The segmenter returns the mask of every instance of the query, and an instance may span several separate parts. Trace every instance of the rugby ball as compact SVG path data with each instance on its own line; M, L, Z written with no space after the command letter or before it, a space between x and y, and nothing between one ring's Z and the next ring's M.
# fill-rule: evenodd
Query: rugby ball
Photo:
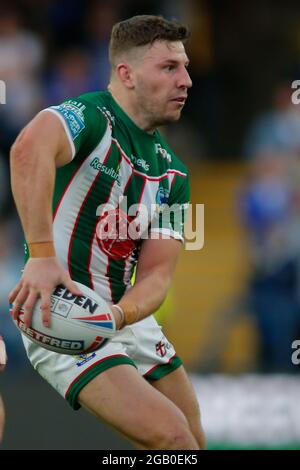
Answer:
M14 320L15 324L24 335L32 341L45 348L52 351L63 354L75 355L92 352L104 346L114 335L116 331L116 327L114 317L108 304L94 291L86 286L79 283L75 282L83 294L82 296L76 296L63 286L57 286L51 296L51 324L50 328L45 327L42 322L42 318L40 306L42 300L38 300L33 311L31 327L27 327L23 321L24 311L21 309L17 320Z

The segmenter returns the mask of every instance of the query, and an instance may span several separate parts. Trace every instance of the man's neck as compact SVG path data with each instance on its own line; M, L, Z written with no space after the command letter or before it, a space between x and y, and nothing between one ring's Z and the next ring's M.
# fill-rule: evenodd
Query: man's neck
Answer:
M152 135L155 129L155 128L151 126L139 108L137 104L135 104L132 100L116 87L110 84L108 88L109 91L117 103L122 109L139 128Z

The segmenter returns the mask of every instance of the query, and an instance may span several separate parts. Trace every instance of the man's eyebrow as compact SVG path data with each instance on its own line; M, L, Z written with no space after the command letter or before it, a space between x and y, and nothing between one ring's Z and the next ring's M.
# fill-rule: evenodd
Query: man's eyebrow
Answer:
M177 64L182 62L181 60L171 59L166 58L161 61L162 64ZM188 66L190 64L190 60L188 58L185 62L185 66Z

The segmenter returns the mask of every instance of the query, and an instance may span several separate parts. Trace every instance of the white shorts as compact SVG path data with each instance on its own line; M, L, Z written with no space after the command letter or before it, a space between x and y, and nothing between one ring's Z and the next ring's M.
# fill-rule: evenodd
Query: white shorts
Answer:
M152 315L139 322L124 328L116 333L115 337L102 348L90 354L74 355L65 355L49 351L34 343L22 334L22 336L27 355L34 368L47 381L69 402L73 409L81 408L76 399L79 393L87 383L102 372L112 367L122 364L129 364L136 367L140 375L149 380L158 380L176 369L182 364L173 347L164 335L161 328Z

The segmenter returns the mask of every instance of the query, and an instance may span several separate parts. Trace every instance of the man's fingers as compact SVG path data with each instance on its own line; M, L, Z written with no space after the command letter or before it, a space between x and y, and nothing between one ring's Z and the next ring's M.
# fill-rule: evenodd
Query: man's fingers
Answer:
M66 278L63 283L64 286L71 292L75 295L80 296L84 295L83 294L77 285L70 279L72 278Z
M29 291L28 288L22 287L17 296L15 299L14 304L12 310L12 317L16 320L17 320L19 313L19 312L26 300L28 296Z
M9 294L8 299L9 303L11 304L13 303L15 299L22 287L22 280L20 280L18 284L15 287Z
M38 292L33 290L31 290L24 305L23 304L24 316L24 321L25 325L29 327L31 326L31 322L33 310L38 297Z
M50 327L51 321L51 294L49 291L45 290L41 292L41 304L40 308L42 312L42 316L43 324L46 327Z

